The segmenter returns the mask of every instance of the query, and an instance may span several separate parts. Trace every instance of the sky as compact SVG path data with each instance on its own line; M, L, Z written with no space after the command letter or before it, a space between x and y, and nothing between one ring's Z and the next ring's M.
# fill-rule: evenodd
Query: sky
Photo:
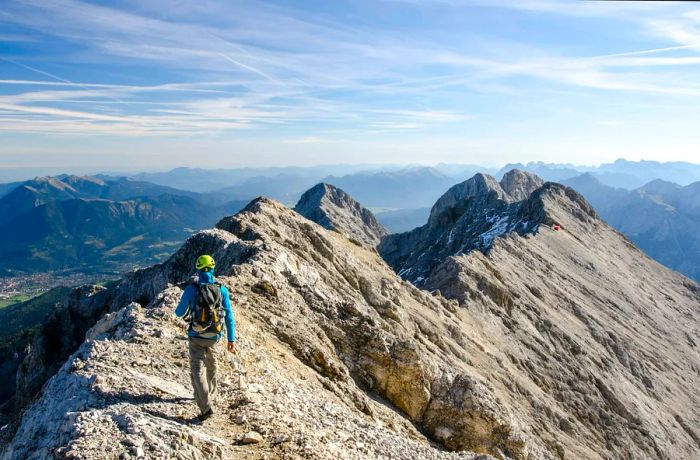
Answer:
M467 163L494 166L508 162L542 161L593 165L621 158L630 159L700 161L700 6L689 2L610 2L577 0L371 0L333 1L125 0L120 2L63 0L0 0L0 168L127 170L168 169L179 166L221 167L355 163Z

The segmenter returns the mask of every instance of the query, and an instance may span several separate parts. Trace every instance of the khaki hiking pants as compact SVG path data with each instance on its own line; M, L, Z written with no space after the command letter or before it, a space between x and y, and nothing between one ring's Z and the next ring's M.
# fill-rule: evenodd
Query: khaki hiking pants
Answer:
M194 397L199 408L201 415L211 410L216 392L217 352L217 346L218 340L189 337L189 350L191 374L192 385L194 389Z

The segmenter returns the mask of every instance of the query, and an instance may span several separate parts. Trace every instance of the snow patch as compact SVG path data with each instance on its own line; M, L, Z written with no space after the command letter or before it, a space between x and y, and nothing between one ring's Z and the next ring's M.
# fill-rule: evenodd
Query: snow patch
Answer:
M508 231L509 225L508 226L509 216L503 216L498 218L489 230L483 233L479 236L480 244L482 248L486 249L491 246L492 243L495 238L504 234ZM494 220L490 218L489 222L494 222Z

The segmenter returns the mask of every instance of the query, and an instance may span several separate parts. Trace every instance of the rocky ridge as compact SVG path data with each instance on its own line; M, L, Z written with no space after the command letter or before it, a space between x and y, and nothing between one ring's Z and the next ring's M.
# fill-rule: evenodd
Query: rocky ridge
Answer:
M154 458L167 458L179 452L187 458L202 442L214 455L228 458L250 428L266 436L258 449L281 458L474 458L474 453L446 453L414 427L418 426L434 437L451 437L456 447L524 458L525 443L507 410L500 405L487 384L469 373L456 371L465 366L454 356L442 357L430 340L413 340L420 329L437 338L451 306L402 282L374 252L357 246L344 235L326 230L280 204L260 198L239 215L221 221L216 229L195 234L167 263L133 273L101 295L109 315L88 332L86 341L45 385L37 401L25 412L12 443L4 450L4 458L40 458L48 453L81 452L79 458L104 458L103 440L106 435L121 440L107 458L135 454L134 443ZM204 251L217 258L220 278L232 291L240 324L241 358L249 384L222 392L221 418L213 422L216 430L227 432L240 414L249 421L244 430L234 430L226 436L203 440L195 434L206 431L186 423L195 410L190 400L182 400L189 392L185 344L172 339L185 331L170 315L180 291L174 284L188 278L191 259ZM36 346L32 359L38 362L52 351ZM480 429L476 433L464 424L467 416ZM38 375L23 374L19 387ZM263 392L264 398L250 395Z
M476 250L487 251L497 237L513 232L523 235L534 232L538 228L542 216L534 214L538 205L529 200L532 193L543 185L543 181L530 173L512 170L503 177L500 183L488 175L479 173L470 179L452 187L436 202L425 225L404 233L390 235L383 239L378 249L385 260L403 277L422 288L432 269L446 257Z
M362 206L343 190L328 184L320 183L313 187L303 194L294 209L303 216L330 230L334 230L344 233L359 243L372 247L377 246L383 237L389 233L377 220L372 212Z
M378 249L386 255L386 241L416 240L423 251L411 256L426 275L419 285L456 301L470 311L471 329L481 331L492 346L505 354L499 363L505 373L489 377L491 384L507 375L511 382L501 381L510 390L499 394L511 410L528 421L534 431L560 429L549 445L557 452L579 458L691 458L700 446L697 428L700 424L700 400L697 392L700 364L696 338L700 330L700 291L695 283L649 259L623 236L601 221L588 203L573 189L549 182L533 191L525 200L518 201L487 177L475 177L458 190L467 190L462 201L448 197L442 201L453 204L437 209L431 226L388 238ZM466 237L473 238L473 227L500 221L506 222L486 250L478 243L441 251L446 233L466 231ZM575 447L562 443L568 436L587 440Z

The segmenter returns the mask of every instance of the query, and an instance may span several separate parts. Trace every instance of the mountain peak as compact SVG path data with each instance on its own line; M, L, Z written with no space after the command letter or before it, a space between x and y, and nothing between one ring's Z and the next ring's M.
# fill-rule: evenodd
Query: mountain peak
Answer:
M604 185L593 173L589 172L585 172L568 180L568 182L578 181L577 182L594 184L599 185Z
M517 169L513 169L506 173L503 177L500 182L501 187L510 197L516 201L521 201L527 199L532 193L543 185L544 181L535 174Z
M656 179L637 189L639 191L655 195L669 195L680 190L683 187L673 182L667 181L660 179Z
M303 216L317 223L325 228L339 231L367 246L374 247L379 243L382 237L389 233L376 219L375 216L344 191L332 185L325 183L319 183L303 194L294 209Z
M502 180L503 187L491 176L479 174L449 190L434 206L428 224L406 233L390 235L383 240L378 249L380 253L401 276L422 287L432 271L446 258L475 251L488 252L496 240L510 234L525 235L537 233L541 224L552 226L556 224L588 229L597 219L597 215L589 203L579 194L571 188L552 182L542 183L541 179L533 174L512 170Z
M547 182L533 193L522 205L520 213L525 219L549 225L577 226L581 225L585 227L594 222L599 222L599 218L593 207L583 196L573 189L559 183Z
M453 208L461 202L468 198L477 197L481 197L509 201L509 197L495 178L487 174L477 173L471 178L450 188L446 193L441 196L433 206L431 210L429 221L434 221L438 219L441 214Z

